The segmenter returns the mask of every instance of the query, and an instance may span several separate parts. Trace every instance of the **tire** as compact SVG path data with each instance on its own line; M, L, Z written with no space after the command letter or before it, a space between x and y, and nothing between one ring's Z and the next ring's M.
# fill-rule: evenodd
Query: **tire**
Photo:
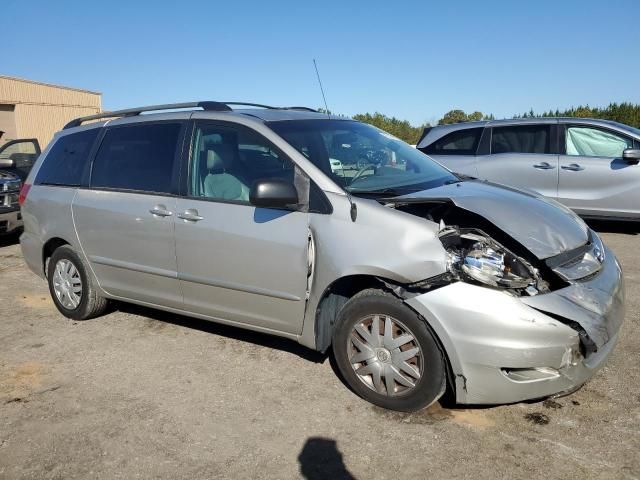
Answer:
M76 320L85 320L99 316L106 310L108 300L98 295L88 274L86 265L75 251L70 246L66 245L56 249L50 257L47 267L47 277L51 296L57 308L65 317ZM60 275L56 275L56 268L61 268Z
M423 319L396 297L381 290L369 289L357 294L346 303L339 313L333 335L333 355L339 370L347 384L362 398L378 406L392 410L410 412L419 410L432 404L442 396L446 387L446 372L445 361L436 339ZM374 332L376 322L379 330Z

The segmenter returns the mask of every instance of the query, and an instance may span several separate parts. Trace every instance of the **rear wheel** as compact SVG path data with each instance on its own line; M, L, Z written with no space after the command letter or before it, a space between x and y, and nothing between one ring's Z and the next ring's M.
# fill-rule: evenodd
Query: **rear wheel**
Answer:
M55 250L49 260L47 268L47 277L52 298L59 311L68 318L79 320L84 320L101 315L107 307L107 300L99 296L90 280L84 263L74 250L69 246L62 246Z
M339 313L333 340L333 352L340 371L351 388L364 399L384 408L403 411L415 411L434 403L445 391L445 367L443 357L436 340L423 319L397 298L380 290L364 290L349 300Z

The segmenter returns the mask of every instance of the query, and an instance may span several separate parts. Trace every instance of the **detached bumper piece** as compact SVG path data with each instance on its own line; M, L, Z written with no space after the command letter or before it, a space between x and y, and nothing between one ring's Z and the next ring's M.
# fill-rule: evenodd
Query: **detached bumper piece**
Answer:
M612 252L605 247L605 259L597 273L554 292L528 297L515 297L503 291L459 282L444 286L405 301L426 319L439 337L447 354L455 377L457 402L469 404L490 404L509 403L561 394L575 390L587 381L603 366L618 340L618 333L624 318L624 287L621 269Z

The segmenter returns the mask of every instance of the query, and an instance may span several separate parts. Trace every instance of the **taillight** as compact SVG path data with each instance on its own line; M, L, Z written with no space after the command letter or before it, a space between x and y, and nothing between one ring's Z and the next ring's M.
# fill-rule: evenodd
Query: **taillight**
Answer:
M25 183L24 183L20 190L18 201L19 205L22 206L26 200L29 191L31 187L31 184Z

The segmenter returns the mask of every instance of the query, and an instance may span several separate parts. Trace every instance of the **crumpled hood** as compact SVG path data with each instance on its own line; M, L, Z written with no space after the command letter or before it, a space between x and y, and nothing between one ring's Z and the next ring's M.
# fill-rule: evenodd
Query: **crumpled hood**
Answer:
M505 186L477 180L471 180L447 185L395 198L394 200L411 203L433 200L450 200L457 206L483 217L512 237L537 257L542 260L583 245L588 241L588 227L575 213L557 202L546 198L533 192L518 190Z

